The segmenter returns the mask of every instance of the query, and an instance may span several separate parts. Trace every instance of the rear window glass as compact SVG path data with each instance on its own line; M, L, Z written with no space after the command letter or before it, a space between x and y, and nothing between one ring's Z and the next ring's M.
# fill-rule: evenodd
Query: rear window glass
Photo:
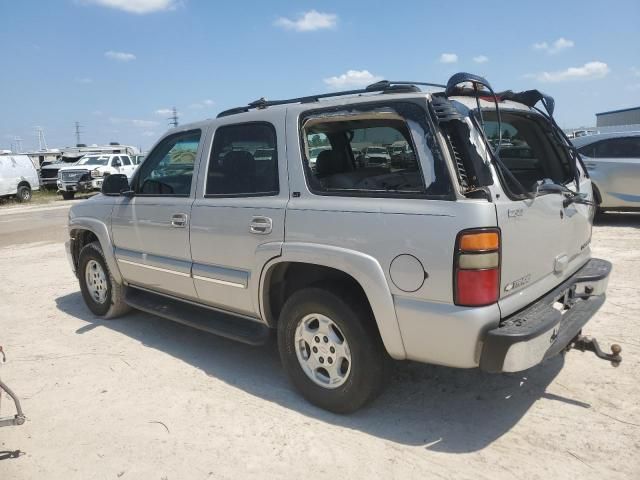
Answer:
M501 126L502 138L499 151L500 159L527 191L535 191L540 180L547 179L563 184L572 180L567 153L557 135L546 122L530 115L502 111L501 116ZM488 111L483 113L486 134L490 142L495 148L499 139L499 132L495 111ZM520 189L509 179L505 177L505 181L512 192L522 193Z

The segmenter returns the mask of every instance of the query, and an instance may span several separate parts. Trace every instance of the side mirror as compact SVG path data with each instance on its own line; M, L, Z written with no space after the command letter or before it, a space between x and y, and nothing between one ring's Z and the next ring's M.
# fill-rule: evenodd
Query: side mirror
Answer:
M101 190L101 194L112 196L117 196L121 195L132 196L132 192L126 175L122 174L111 174L104 178Z
M115 167L121 167L122 165L121 161L119 160L115 160L112 162L112 166Z

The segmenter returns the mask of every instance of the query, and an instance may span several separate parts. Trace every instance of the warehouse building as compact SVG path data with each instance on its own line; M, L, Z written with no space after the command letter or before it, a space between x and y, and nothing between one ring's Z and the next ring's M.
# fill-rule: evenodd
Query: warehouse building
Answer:
M617 131L636 130L640 129L640 107L630 108L610 111L600 113L596 113L596 127L601 131L606 130L611 132L614 126Z

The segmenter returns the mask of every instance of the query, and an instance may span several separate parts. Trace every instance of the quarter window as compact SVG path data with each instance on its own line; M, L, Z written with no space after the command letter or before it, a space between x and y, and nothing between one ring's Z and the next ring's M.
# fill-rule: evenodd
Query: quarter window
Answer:
M418 107L401 105L401 114L389 107L363 107L363 111L316 113L303 119L302 128L303 155L309 187L313 191L320 194L346 196L411 196L434 197L450 195L450 183L442 165L433 156L428 139L425 112ZM421 168L417 150L424 154L424 162Z
M139 170L136 192L142 195L162 195L189 196L191 189L194 167L202 131L198 130L173 135L164 139L150 154Z
M207 174L206 195L225 196L241 196L274 195L279 192L278 179L276 136L275 129L271 124L263 123L247 123L220 127L216 130Z

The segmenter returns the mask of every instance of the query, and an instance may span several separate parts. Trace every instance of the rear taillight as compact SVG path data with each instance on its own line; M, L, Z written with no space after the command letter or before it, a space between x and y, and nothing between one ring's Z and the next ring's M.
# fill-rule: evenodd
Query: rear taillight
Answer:
M495 303L499 297L500 275L500 231L496 229L484 229L465 230L457 235L454 259L454 304L462 306L483 306Z

